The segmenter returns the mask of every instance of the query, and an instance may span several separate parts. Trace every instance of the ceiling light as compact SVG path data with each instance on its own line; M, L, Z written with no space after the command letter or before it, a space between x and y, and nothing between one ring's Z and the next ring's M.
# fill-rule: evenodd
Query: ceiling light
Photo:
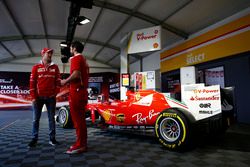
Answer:
M77 20L77 24L80 25L86 24L90 22L91 20L83 16L78 16Z
M65 42L61 42L60 45L62 47L67 47L67 43Z

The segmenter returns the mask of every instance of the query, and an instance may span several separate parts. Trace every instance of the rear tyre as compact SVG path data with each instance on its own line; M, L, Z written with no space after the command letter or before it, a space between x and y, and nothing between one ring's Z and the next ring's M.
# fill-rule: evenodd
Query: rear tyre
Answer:
M58 118L57 118L60 125L61 126L64 128L72 128L73 126L72 120L70 114L69 106L64 106L59 109Z
M191 128L187 120L184 115L177 110L175 109L167 109L162 112L158 117L155 124L155 132L158 139L161 144L165 147L170 150L183 150L187 148L187 146L191 145L190 141L191 135Z

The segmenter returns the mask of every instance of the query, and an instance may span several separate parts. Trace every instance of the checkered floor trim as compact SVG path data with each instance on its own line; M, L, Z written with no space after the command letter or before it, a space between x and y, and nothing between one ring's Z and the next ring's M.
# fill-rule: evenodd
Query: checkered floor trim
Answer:
M243 137L248 137L248 143L242 143L248 145L245 147L243 144L242 148L235 148L230 144L241 141L226 141L222 139L222 141L218 143L212 143L205 144L187 152L173 152L163 149L153 136L137 135L125 133L121 133L88 126L88 144L89 150L85 153L77 155L71 155L63 154L66 150L75 140L75 129L63 129L57 125L57 139L61 144L55 147L48 144L48 122L46 116L41 119L38 146L30 149L26 147L30 140L31 128L31 119L29 118L16 120L14 123L0 131L0 167L72 167L84 167L140 167L169 166L173 167L181 166L185 167L192 166L196 167L205 166L209 166L248 167L250 163L250 149L242 149L244 148L250 148L250 136L248 135Z

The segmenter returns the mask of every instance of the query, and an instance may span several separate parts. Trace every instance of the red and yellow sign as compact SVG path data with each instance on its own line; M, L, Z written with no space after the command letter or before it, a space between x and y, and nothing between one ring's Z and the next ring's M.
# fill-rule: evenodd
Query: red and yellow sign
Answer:
M125 87L130 85L130 74L122 74L122 86L124 86Z
M250 14L239 19L232 22L210 31L192 39L185 42L175 47L165 51L161 53L161 72L165 72L177 69L181 67L193 65L213 60L245 52L250 51Z

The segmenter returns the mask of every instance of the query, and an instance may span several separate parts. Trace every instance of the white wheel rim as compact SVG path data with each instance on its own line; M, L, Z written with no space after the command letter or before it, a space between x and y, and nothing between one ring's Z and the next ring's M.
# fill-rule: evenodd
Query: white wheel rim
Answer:
M66 120L67 115L65 109L63 109L60 111L59 118L59 122L63 124Z
M171 142L172 142L176 141L179 137L181 132L179 124L175 119L171 118L165 118L161 121L160 126L160 133L164 139L165 140Z

